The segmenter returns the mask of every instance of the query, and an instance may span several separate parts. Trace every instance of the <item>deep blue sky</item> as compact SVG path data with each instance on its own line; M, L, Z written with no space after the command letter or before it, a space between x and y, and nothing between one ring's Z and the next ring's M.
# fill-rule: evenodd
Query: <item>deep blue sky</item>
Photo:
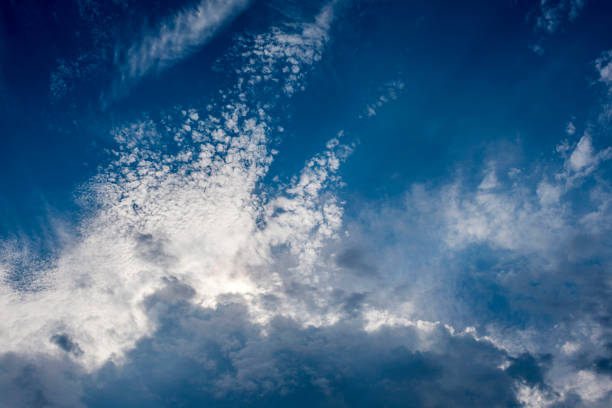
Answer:
M489 142L502 139L519 148L529 161L556 143L568 120L586 121L593 116L602 91L591 86L597 76L591 65L601 52L612 47L609 24L610 7L603 1L592 2L573 23L562 26L553 36L535 31L532 16L538 8L528 1L472 2L433 2L427 5L411 5L401 1L356 2L343 8L343 21L332 28L334 37L321 64L315 68L308 89L294 98L282 116L287 133L281 142L283 153L277 161L275 171L295 172L308 155L315 153L328 135L346 127L361 146L343 171L349 189L372 198L401 193L412 183L447 176L458 162L480 160ZM154 115L177 104L204 104L224 76L212 69L237 33L263 27L288 13L311 14L316 7L253 2L248 11L227 25L207 46L164 72L146 78L125 97L103 110L100 101L113 78L113 47L182 7L178 4L126 2L81 6L83 16L79 15L79 4L68 0L46 4L33 1L15 5L3 3L2 66L3 90L1 166L3 199L1 224L4 237L16 228L31 227L32 219L45 218L46 206L61 212L70 207L74 186L86 181L106 159L102 150L112 145L107 131L119 121L145 112ZM393 79L405 82L401 99L392 103L372 121L356 119L370 101L376 99L382 86ZM68 84L69 90L58 101L50 95L51 77L62 61L79 60L83 74ZM528 47L542 42L545 55L539 56Z
M611 358L612 188L610 181L612 98L612 3L602 0L397 1L393 0L277 1L4 0L0 5L0 276L4 326L0 326L0 391L9 406L300 406L607 406L612 400ZM48 374L56 369L66 374L55 382Z

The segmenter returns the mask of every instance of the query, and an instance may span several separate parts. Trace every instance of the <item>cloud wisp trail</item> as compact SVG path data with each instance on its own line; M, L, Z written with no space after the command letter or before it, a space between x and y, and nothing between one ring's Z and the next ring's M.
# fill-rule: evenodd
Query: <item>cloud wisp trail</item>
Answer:
M179 12L150 32L143 34L141 38L130 46L123 56L119 57L119 79L113 86L111 97L121 97L136 83L142 78L149 74L160 72L194 53L212 39L216 32L248 7L252 0L202 0L195 6L189 7Z

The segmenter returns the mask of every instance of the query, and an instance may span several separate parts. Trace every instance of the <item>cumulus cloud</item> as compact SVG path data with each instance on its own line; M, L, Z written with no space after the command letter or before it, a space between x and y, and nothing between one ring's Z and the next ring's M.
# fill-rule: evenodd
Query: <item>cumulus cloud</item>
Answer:
M109 362L97 372L89 373L73 368L72 373L79 373L79 381L57 375L69 363L60 359L39 358L30 360L21 355L8 355L3 366L11 369L10 375L2 384L15 406L32 404L25 398L37 399L51 406L166 406L178 403L185 405L249 406L369 406L382 403L388 406L404 406L407 399L419 406L441 405L501 407L516 404L514 385L517 380L537 388L541 381L538 362L528 357L512 358L491 344L481 342L468 335L452 333L444 327L433 327L424 332L418 327L400 325L364 332L358 320L317 327L305 327L290 319L277 317L264 327L254 322L241 299L226 298L212 309L193 303L194 289L175 280L168 280L164 287L144 300L145 312L157 323L155 332L139 341L127 354L125 363L120 365ZM28 386L24 393L22 376L28 376ZM496 367L508 360L505 371Z
M567 151L556 166L533 166L506 178L507 170L488 163L479 181L469 183L460 179L433 187L415 185L407 195L404 203L395 207L383 205L364 212L359 220L349 224L350 237L345 245L361 249L361 259L368 259L377 254L375 290L370 288L362 314L385 326L427 327L436 322L448 325L453 332L470 333L476 339L491 343L514 358L526 353L531 356L549 356L540 362L543 383L534 386L516 381L517 398L526 406L604 406L610 402L611 392L608 373L602 368L609 354L610 316L609 297L612 289L607 274L612 254L606 247L610 230L609 184L600 179L607 170L597 158L609 149L596 150L591 144L586 149L583 137ZM358 291L368 291L367 277L356 274L338 286L354 288ZM587 177L594 184L583 192ZM572 164L573 155L583 155ZM391 235L394 243L384 240ZM577 200L575 194L588 198Z
M112 395L117 383L128 389L134 389L136 380L143 391L134 400L134 405L166 404L174 398L193 404L272 406L326 406L330 405L367 406L374 404L402 407L408 399L421 406L441 405L470 406L507 406L515 402L513 383L525 373L498 370L494 364L506 360L505 354L490 344L481 344L469 336L451 335L445 328L435 328L425 336L418 328L397 326L368 333L363 331L357 322L345 322L327 326L306 328L289 319L276 318L264 330L252 322L244 306L230 301L212 309L201 308L186 300L182 290L171 284L163 292L148 299L147 303L161 322L155 335L141 341L133 351L127 365L122 367L107 367L97 382L98 388L91 397L92 406L121 404L126 398L119 393ZM163 369L147 370L152 353L166 363ZM185 398L180 385L185 380L200 391ZM471 356L469 362L460 356L465 353Z

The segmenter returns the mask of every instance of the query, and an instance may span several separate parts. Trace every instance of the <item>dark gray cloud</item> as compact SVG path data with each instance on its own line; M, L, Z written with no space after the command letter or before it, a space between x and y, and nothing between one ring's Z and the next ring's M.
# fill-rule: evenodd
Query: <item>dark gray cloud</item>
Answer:
M497 366L508 359L505 353L486 342L479 342L468 336L451 336L445 329L437 329L435 351L418 350L420 332L414 328L386 328L370 333L364 332L359 321L348 320L325 328L303 327L291 319L277 318L266 329L251 322L247 309L237 298L227 299L214 310L192 304L193 289L175 279L168 279L164 288L146 299L145 306L148 314L159 326L152 336L141 340L127 355L124 364L110 363L85 376L69 359L53 359L42 356L19 357L13 354L4 355L0 361L0 387L7 407L76 406L81 403L89 407L126 406L168 407L173 406L319 406L323 407L368 406L416 406L499 407L516 406L515 381L526 381L537 386L541 384L543 365L534 357L527 355L511 360L510 368L501 371ZM73 351L76 346L64 333L53 339L64 351Z
M83 354L83 352L77 343L73 341L69 335L65 333L56 334L51 337L50 341L66 352L71 353L77 357Z
M541 368L535 358L525 356L513 361L510 369L503 371L496 367L506 359L505 354L490 344L479 342L470 337L453 337L442 329L435 337L438 344L434 351L415 351L419 333L413 328L388 328L372 333L364 332L359 322L346 321L326 328L305 328L290 319L276 318L265 330L250 321L247 308L235 299L211 309L195 306L189 300L194 294L189 287L175 280L168 280L167 287L146 300L147 309L160 326L152 337L142 340L128 355L125 365L108 364L95 374L94 386L83 395L88 406L245 406L427 406L504 407L517 405L514 394L516 379L523 379L537 385L541 382Z
M2 406L7 408L38 407L85 407L80 399L83 394L82 372L78 366L66 358L53 358L43 354L37 354L23 355L11 353L0 355L0 401Z
M339 253L336 259L337 265L355 273L361 275L372 275L376 274L376 267L370 264L364 257L365 251L360 248L355 247L351 248L348 248Z

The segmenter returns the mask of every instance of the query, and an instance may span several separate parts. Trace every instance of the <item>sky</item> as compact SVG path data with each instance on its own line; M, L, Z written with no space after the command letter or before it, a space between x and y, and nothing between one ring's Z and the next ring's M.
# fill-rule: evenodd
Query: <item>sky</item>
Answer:
M610 407L612 399L612 3L605 0L484 0L412 2L396 0L57 0L5 0L0 3L0 406L5 407L550 407Z

